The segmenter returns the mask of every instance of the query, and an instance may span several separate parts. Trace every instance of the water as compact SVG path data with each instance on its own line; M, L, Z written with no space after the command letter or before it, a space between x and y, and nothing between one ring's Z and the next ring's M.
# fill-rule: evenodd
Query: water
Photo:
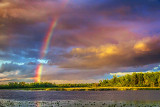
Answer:
M80 107L88 107L93 106L97 107L104 106L108 107L110 103L111 104L115 104L118 106L122 105L127 107L128 106L152 106L159 107L160 105L160 91L158 90L148 90L128 91L28 91L10 90L0 90L0 103L1 107L3 105L5 106L13 104L14 107L18 106L20 106L16 104L20 104L27 107L29 103L30 104L33 104L31 105L37 107L37 103L40 107L47 106L43 104L48 104L48 106L50 106L57 107L61 105L63 107L69 107L73 106Z

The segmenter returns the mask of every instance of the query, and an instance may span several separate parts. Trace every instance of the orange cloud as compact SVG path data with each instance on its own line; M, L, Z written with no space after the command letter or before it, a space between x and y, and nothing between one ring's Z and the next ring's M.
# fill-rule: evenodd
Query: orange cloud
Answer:
M127 41L124 43L122 42L118 44L110 44L102 45L98 47L94 47L78 48L73 48L71 52L70 52L68 56L70 56L66 62L60 64L61 67L64 68L76 68L80 69L93 68L114 67L134 66L140 66L142 65L155 63L159 61L160 61L160 58L158 54L160 54L160 46L159 48L160 43L157 41L160 41L160 39L156 37L153 37L149 38L147 37L143 39L136 41Z
M95 54L95 56L103 58L104 57L111 55L119 54L119 50L117 46L115 45L103 45L99 47L95 47L81 48L73 48L71 52L71 54L73 54L75 56L82 56L80 55L85 56L87 55L89 58L89 56Z
M0 4L0 8L5 8L9 6L11 4L8 2L3 2L1 3Z
M148 37L147 39L137 42L134 46L134 50L138 53L145 52L146 50L146 52L151 50L147 45L147 41L148 43L150 39Z

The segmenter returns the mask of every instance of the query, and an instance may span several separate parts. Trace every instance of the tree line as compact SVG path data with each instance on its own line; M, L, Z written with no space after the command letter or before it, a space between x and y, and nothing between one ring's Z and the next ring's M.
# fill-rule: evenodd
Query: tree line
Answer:
M17 82L9 82L9 83L4 85L0 85L0 89L6 89L23 88L45 88L50 87L48 88L57 87L62 87L66 88L71 87L160 87L160 72L149 72L145 73L134 73L131 75L128 74L124 76L118 77L115 74L112 79L108 80L100 80L99 83L89 83L73 84L58 84L46 82L34 83Z
M160 72L148 72L144 73L134 73L131 75L128 74L124 76L119 77L118 78L115 74L111 80L101 80L99 83L100 86L110 87L114 87L112 86L117 87L160 87Z
M46 82L36 82L32 83L20 82L9 82L9 83L4 85L0 85L0 89L7 89L22 88L47 88L58 87L56 88L61 87L65 87L63 88L72 87L89 87L93 84L86 84L88 83L84 84L58 84Z

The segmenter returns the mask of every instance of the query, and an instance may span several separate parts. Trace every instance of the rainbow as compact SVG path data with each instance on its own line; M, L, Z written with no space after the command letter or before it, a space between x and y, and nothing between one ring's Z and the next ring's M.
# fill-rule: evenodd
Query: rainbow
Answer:
M41 51L42 49L41 53L41 56L39 57L44 58L46 53L46 52L48 49L51 38L53 34L53 32L57 24L58 19L57 18L53 19L53 20L50 27L49 28L48 32L45 37L43 43Z
M48 51L49 44L53 34L53 32L57 24L58 19L56 18L54 19L53 20L45 37L43 41L43 44L41 48L40 59L43 59L45 57L46 53L47 49ZM41 63L37 65L36 69L36 73L35 80L36 82L40 82L41 80L41 76L43 68L43 63L42 65Z
M45 36L43 42L41 49L40 55L40 59L43 59L45 56L47 52L51 39L54 31L57 25L58 19L58 17L57 17L53 19L50 26L48 31ZM43 69L43 63L42 65L41 63L37 65L35 72L36 72L35 76L34 80L35 78L35 82L41 82L41 77ZM63 5L63 7L65 7L69 1L70 0L64 0Z

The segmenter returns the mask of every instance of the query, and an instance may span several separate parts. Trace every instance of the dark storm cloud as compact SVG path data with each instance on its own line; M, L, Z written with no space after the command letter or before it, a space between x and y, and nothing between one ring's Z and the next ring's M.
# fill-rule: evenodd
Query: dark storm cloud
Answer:
M40 48L43 38L46 33L50 22L52 18L59 14L59 18L58 25L54 33L55 39L53 39L52 44L54 46L66 47L67 46L79 46L92 45L93 41L97 46L100 43L112 42L115 43L118 41L113 39L110 34L101 34L104 31L99 29L102 29L106 30L114 24L116 25L119 24L124 24L119 22L119 20L122 21L121 19L131 19L136 21L140 21L157 20L159 15L158 11L159 7L159 0L147 0L133 1L121 0L123 1L117 0L100 0L94 2L90 0L84 1L76 0L78 1L72 1L72 0L68 3L68 7L62 12L61 7L61 2L55 1L33 1L31 0L27 1L21 0L23 1L12 1L8 0L2 2L3 6L0 13L1 15L1 20L3 27L3 32L8 32L8 29L12 34L12 40L8 39L9 45L16 47L30 47L34 46L33 48ZM109 28L110 33L116 31L116 27L115 26L111 32ZM99 25L103 23L106 24L108 26ZM97 38L101 40L96 44ZM96 33L100 34L100 37L98 38ZM91 37L96 39L94 40L90 40ZM8 33L4 35L8 38ZM103 39L107 39L109 41L104 41ZM45 24L37 24L42 22ZM123 26L119 26L120 29ZM3 44L2 47L7 44ZM88 32L92 31L93 33ZM97 28L94 26L98 26ZM101 30L98 32L96 31Z
M158 12L160 8L159 6L160 2L159 0L136 0L132 1L126 0L101 0L95 1L93 2L92 0L89 0L85 1L78 1L81 3L79 7L75 9L79 9L79 13L86 14L84 13L90 14L87 16L92 16L92 14L97 14L99 16L106 16L105 18L119 19L124 20L130 20L135 21L139 20L142 21L142 20L146 21L146 19L149 20L149 18L154 19L158 19L158 17L154 17L156 16L160 13ZM153 12L154 14L154 16L152 16ZM80 8L80 6L82 7L84 8ZM75 3L76 5L76 2L72 2ZM75 5L74 5L75 7L77 6ZM95 15L94 17L96 17ZM78 12L77 13L78 15Z
M14 71L18 70L25 71L26 67L25 65L20 65L12 63L5 63L7 64L2 64L1 67L0 73L1 71L1 73L6 72Z
M133 30L137 28L141 25L141 29L146 26L151 27L149 24L155 22L155 26L157 22L158 24L160 14L159 14L158 10L160 9L159 4L160 4L158 0L152 1L148 0L136 1L125 1L127 0L122 1L116 0L110 1L103 1L103 0L92 2L89 0L85 1L81 1L73 2L74 5L71 5L71 9L68 9L68 13L62 15L59 21L56 31L59 30L58 34L55 31L55 39L53 39L52 45L55 46L59 46L63 47L70 46L79 46L98 45L103 44L107 42L117 43L119 41L123 39L126 40L125 38L136 39L134 38L139 38L143 35L137 35L130 31ZM117 32L118 29L119 30L121 31L116 34L113 32ZM148 32L153 32L154 30L151 31L147 29ZM80 3L81 4L77 7L78 3ZM140 29L140 33L143 32Z
M48 61L49 66L57 65L58 67L74 69L86 69L88 70L85 77L83 71L71 73L65 73L55 74L54 78L62 77L65 79L75 77L74 79L80 79L80 77L91 78L97 75L103 75L107 72L111 72L115 71L114 66L117 70L122 67L130 67L143 66L149 64L158 63L160 60L159 56L160 52L159 28L160 6L160 0L87 0L70 0L65 7L64 4L64 0L0 0L0 59L13 61L14 62L22 62L26 65L8 64L2 64L0 71L1 73L19 70L21 74L18 75L26 74L28 77L32 77L38 60L40 55L41 47L42 46L44 37L47 33L53 18L58 17L57 25L53 33L48 51L44 59ZM107 68L108 66L111 70L106 70L98 71L102 68ZM96 69L93 72L89 69ZM53 69L49 71L55 71Z
M52 18L56 16L62 11L60 7L61 7L62 3L60 2L55 2L54 0L50 1L49 0L45 1L32 1L21 0L23 1L16 0L12 1L10 0L0 1L0 30L2 34L0 34L1 37L4 36L6 37L1 40L9 44L2 44L2 41L1 43L1 48L6 48L11 47L13 48L18 47L22 48L23 47L33 48L37 48L36 45L39 48L43 39L44 34L45 35L48 28L48 21L49 23L52 19Z
M21 75L28 77L34 77L34 70L36 66L34 65L35 66L29 65L20 65L12 63L4 63L6 64L2 64L0 69L0 73L10 72L14 72L18 71L17 77L18 76L23 76Z

